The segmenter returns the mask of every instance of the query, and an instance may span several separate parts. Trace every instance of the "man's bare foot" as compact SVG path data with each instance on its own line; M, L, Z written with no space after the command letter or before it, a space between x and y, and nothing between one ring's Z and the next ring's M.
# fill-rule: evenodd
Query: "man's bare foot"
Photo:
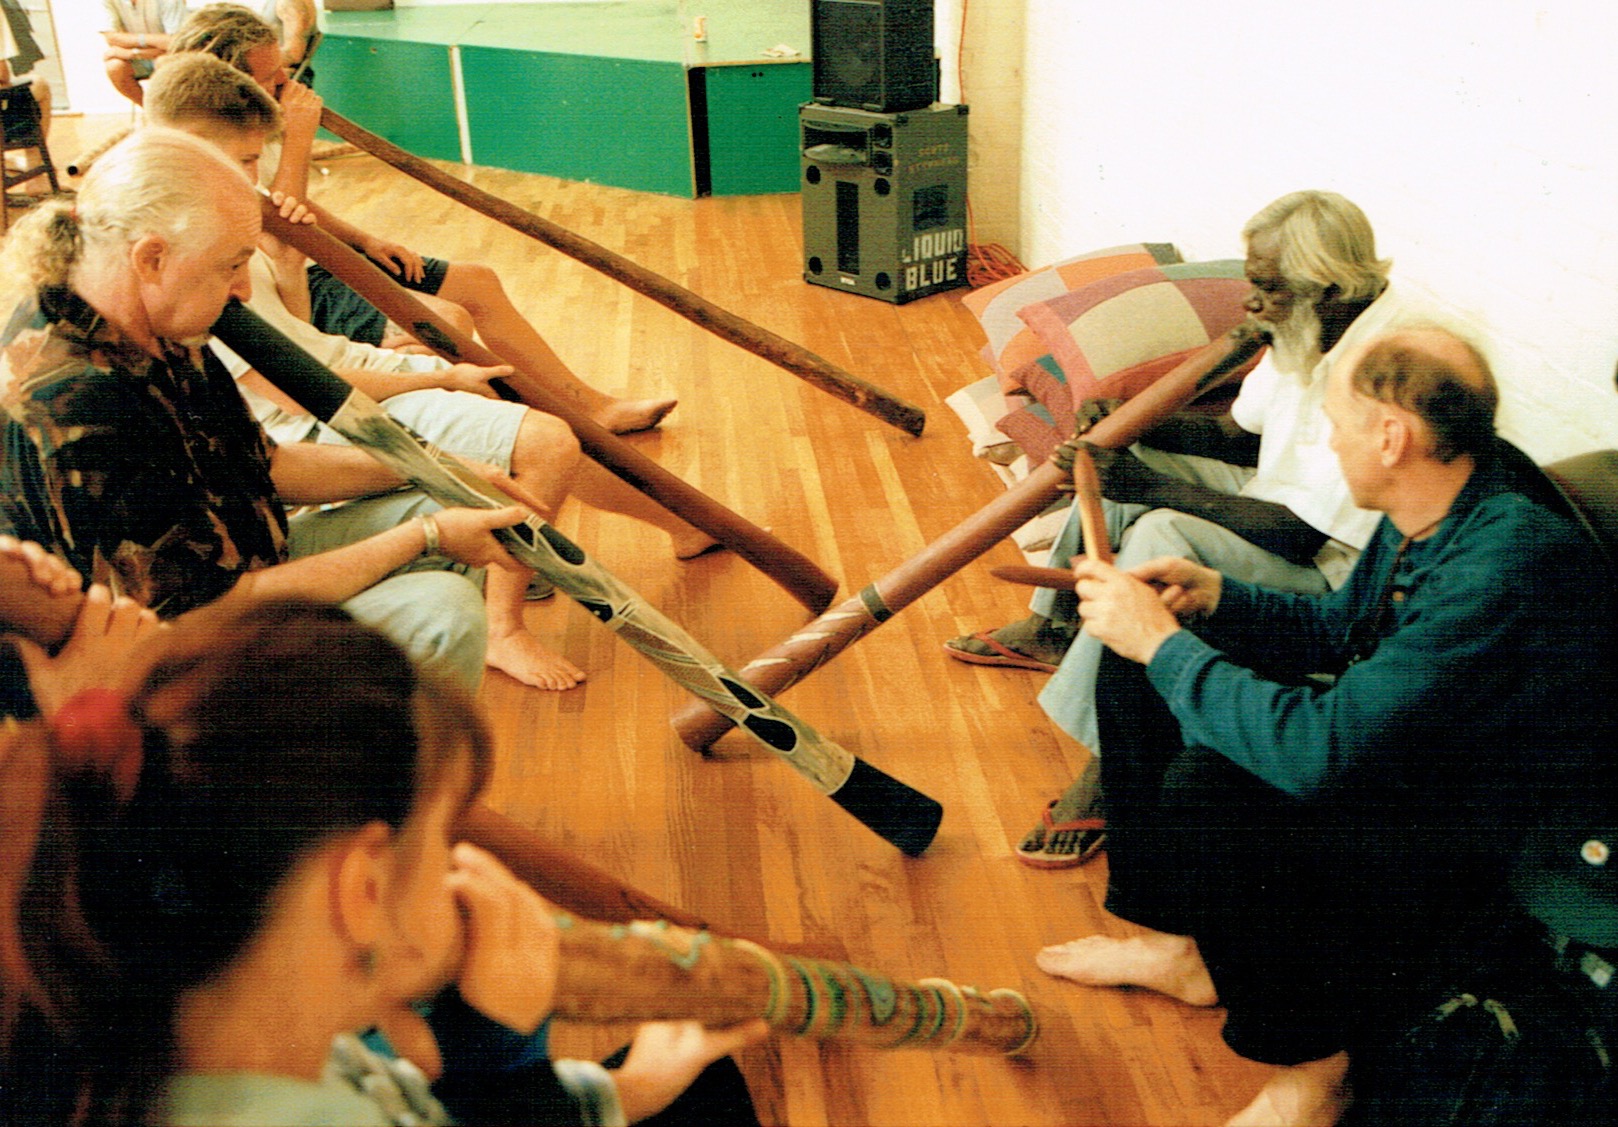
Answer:
M1351 1095L1346 1080L1349 1064L1349 1054L1341 1052L1330 1057L1293 1066L1279 1068L1250 1104L1227 1122L1227 1127L1331 1127L1338 1122L1350 1101Z
M1131 986L1149 989L1195 1006L1206 1007L1218 1005L1217 992L1192 938L1153 932L1149 935L1122 939L1105 936L1090 936L1041 949L1035 963L1049 974L1092 986Z
M615 400L593 413L594 420L617 435L647 430L656 427L677 405L678 400L673 398L637 400Z
M511 633L497 635L491 631L486 652L486 664L505 673L526 684L549 691L564 691L576 687L585 680L586 675L564 657L551 651L523 628Z

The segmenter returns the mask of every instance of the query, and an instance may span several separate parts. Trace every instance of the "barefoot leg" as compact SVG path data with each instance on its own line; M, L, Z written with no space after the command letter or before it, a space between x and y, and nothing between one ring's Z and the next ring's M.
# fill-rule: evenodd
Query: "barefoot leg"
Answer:
M1087 986L1131 986L1153 990L1191 1005L1204 1007L1218 1005L1217 992L1193 938L1156 932L1124 939L1105 936L1089 936L1045 948L1036 956L1036 964L1046 972Z
M1293 1066L1279 1068L1250 1104L1227 1122L1227 1127L1331 1127L1338 1122L1349 1103L1350 1095L1346 1081L1350 1058L1345 1051L1329 1057Z

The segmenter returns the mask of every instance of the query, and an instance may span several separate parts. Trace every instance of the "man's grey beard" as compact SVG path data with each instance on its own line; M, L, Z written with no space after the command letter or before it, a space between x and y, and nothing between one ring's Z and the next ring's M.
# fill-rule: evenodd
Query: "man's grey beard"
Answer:
M1289 375L1308 376L1323 357L1320 347L1322 327L1315 302L1295 302L1286 321L1270 326L1272 338L1271 362L1278 371Z

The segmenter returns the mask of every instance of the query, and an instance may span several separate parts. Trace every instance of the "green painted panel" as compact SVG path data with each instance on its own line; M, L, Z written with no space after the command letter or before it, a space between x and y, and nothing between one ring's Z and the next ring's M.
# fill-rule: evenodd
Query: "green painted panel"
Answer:
M393 41L369 37L357 38L327 34L320 47L316 65L318 91L335 112L421 157L459 161L461 156L448 48L439 44Z
M694 195L685 72L678 64L463 46L462 67L473 159L478 164L687 197Z
M713 195L735 195L798 191L800 171L798 107L812 95L812 66L807 63L705 67L710 182Z

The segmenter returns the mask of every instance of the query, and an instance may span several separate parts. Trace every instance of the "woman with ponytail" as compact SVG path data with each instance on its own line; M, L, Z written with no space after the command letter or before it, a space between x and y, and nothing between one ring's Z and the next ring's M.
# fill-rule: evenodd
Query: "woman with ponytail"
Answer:
M549 1008L557 969L551 908L485 852L453 842L452 827L483 785L490 755L483 726L463 692L418 671L394 644L332 607L278 603L173 628L134 693L86 689L45 720L9 726L0 758L0 1113L8 1123L167 1124L624 1123L660 1111L709 1063L761 1032L756 1029L676 1036L655 1028L615 1075L587 1062L540 1062L523 1067L442 1047L446 1073L435 1095L418 1069L364 1044L355 1034L374 1026L421 1029L409 1006L453 983L429 1017L434 1029L480 1022L519 1040L535 1031Z

